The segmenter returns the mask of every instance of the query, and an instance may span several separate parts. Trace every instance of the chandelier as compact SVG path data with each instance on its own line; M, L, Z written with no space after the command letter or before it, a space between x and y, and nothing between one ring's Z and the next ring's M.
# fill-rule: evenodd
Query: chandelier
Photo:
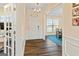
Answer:
M39 13L41 10L39 3L36 3L35 6L36 7L32 10L35 12Z
M41 11L41 8L39 3L36 3L32 9L33 12L32 12L31 16L39 16Z

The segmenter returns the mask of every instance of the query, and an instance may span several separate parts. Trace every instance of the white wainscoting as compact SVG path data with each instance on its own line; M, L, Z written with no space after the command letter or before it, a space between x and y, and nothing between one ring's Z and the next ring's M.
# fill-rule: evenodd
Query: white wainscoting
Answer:
M66 56L79 56L79 38L71 37L66 35L66 36L63 37L63 55Z

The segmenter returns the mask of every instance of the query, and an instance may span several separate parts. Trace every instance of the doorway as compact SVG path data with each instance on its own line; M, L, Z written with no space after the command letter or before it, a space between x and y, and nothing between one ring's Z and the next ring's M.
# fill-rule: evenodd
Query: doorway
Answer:
M47 22L47 34L48 32L47 38L53 42L57 45L62 46L62 29L58 28L61 27L59 25L60 19L56 18L58 19L52 18L54 19L49 19L48 17Z

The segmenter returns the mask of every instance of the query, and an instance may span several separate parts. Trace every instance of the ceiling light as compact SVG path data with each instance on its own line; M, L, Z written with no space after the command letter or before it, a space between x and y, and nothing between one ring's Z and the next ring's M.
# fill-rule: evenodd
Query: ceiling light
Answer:
M39 8L39 3L37 3L35 9L34 7L33 11L39 13L41 10L40 6Z

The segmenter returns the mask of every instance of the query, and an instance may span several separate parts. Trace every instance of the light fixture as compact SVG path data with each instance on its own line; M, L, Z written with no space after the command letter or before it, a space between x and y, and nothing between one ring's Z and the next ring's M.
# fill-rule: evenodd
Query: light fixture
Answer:
M41 8L39 3L34 4L34 7L32 8L32 12L34 12L30 15L33 16L39 16L40 12L41 12Z
M36 4L35 5L35 9L34 7L33 11L38 13L42 10L41 9L39 5L39 3L38 3Z

